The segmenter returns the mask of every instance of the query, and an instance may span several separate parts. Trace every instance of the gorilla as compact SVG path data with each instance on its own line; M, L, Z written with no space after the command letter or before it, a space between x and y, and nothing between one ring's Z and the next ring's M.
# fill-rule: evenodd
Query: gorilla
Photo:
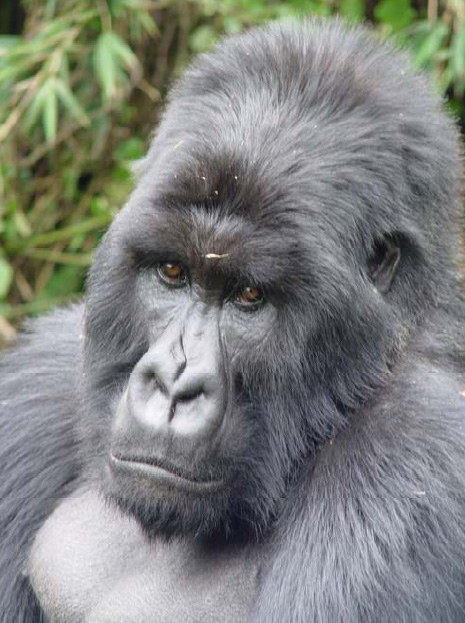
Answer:
M0 614L2 623L388 623L463 623L465 619L465 307L461 281L461 156L457 129L423 75L413 71L407 57L363 28L345 26L341 21L310 21L278 23L222 41L211 53L199 57L174 88L164 117L138 170L136 189L102 241L90 273L85 302L35 320L3 360L0 376Z

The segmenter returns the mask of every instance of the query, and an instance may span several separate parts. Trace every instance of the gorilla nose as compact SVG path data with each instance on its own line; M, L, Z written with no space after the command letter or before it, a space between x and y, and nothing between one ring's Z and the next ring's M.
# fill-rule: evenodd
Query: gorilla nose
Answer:
M134 419L136 424L142 425L153 432L186 435L207 435L217 429L222 420L226 402L226 385L222 368L222 353L216 342L203 336L201 353L192 348L187 355L181 339L165 344L158 342L144 356L134 370L129 381L128 394L128 407L130 417Z

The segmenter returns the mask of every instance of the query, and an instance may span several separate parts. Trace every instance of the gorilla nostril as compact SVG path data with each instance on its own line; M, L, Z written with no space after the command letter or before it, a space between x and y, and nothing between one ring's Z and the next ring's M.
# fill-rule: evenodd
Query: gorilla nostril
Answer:
M204 395L203 389L193 389L185 392L180 392L174 396L170 407L170 421L174 419L176 415L178 415L181 413L189 413L192 407L196 408L194 402Z
M166 387L157 375L153 369L147 369L142 372L142 381L145 387L150 389L153 392L159 391L165 395L167 395L168 391Z
M179 403L185 403L193 401L198 398L204 393L203 390L199 389L200 390L194 390L183 393L177 396L176 397L176 402Z
M156 380L154 372L150 370L145 370L142 375L145 382L148 383L152 382L156 382Z

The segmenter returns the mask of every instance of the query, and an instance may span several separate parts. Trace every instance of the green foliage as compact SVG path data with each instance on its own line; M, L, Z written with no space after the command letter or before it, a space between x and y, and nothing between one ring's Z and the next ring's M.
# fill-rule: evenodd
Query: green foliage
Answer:
M7 294L10 288L13 278L13 270L10 264L4 258L0 257L0 299L4 298Z
M16 0L3 0L10 13L25 19L21 33L8 32L0 27L0 87L0 315L6 320L41 311L57 302L64 302L82 290L86 267L105 228L125 200L132 186L131 163L144 153L168 85L187 63L191 54L208 50L221 34L233 34L269 20L310 15L330 16L338 13L350 21L372 20L383 33L395 36L400 43L412 49L415 64L432 72L440 89L449 96L453 109L465 121L465 1L459 0L223 0L60 0Z
M365 0L342 0L339 7L340 13L343 17L350 21L358 21L362 20L365 16Z
M95 72L101 87L104 102L109 102L117 96L119 90L124 87L126 80L126 76L125 72L130 72L138 68L138 62L137 58L130 48L120 36L111 31L104 31L98 37L95 45L94 54L94 62Z
M381 0L375 8L374 14L376 18L380 23L388 24L393 31L399 30L411 24L415 16L415 12L411 5L410 0Z

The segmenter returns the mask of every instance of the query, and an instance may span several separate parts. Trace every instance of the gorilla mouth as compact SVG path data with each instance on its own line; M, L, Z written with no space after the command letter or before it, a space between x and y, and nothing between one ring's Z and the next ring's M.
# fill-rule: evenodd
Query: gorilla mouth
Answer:
M117 456L112 453L110 455L109 464L111 471L116 472L135 477L139 476L147 478L158 485L163 486L199 492L212 492L221 489L224 485L224 480L203 480L192 475L188 475L180 468L164 460L151 457L131 457Z

